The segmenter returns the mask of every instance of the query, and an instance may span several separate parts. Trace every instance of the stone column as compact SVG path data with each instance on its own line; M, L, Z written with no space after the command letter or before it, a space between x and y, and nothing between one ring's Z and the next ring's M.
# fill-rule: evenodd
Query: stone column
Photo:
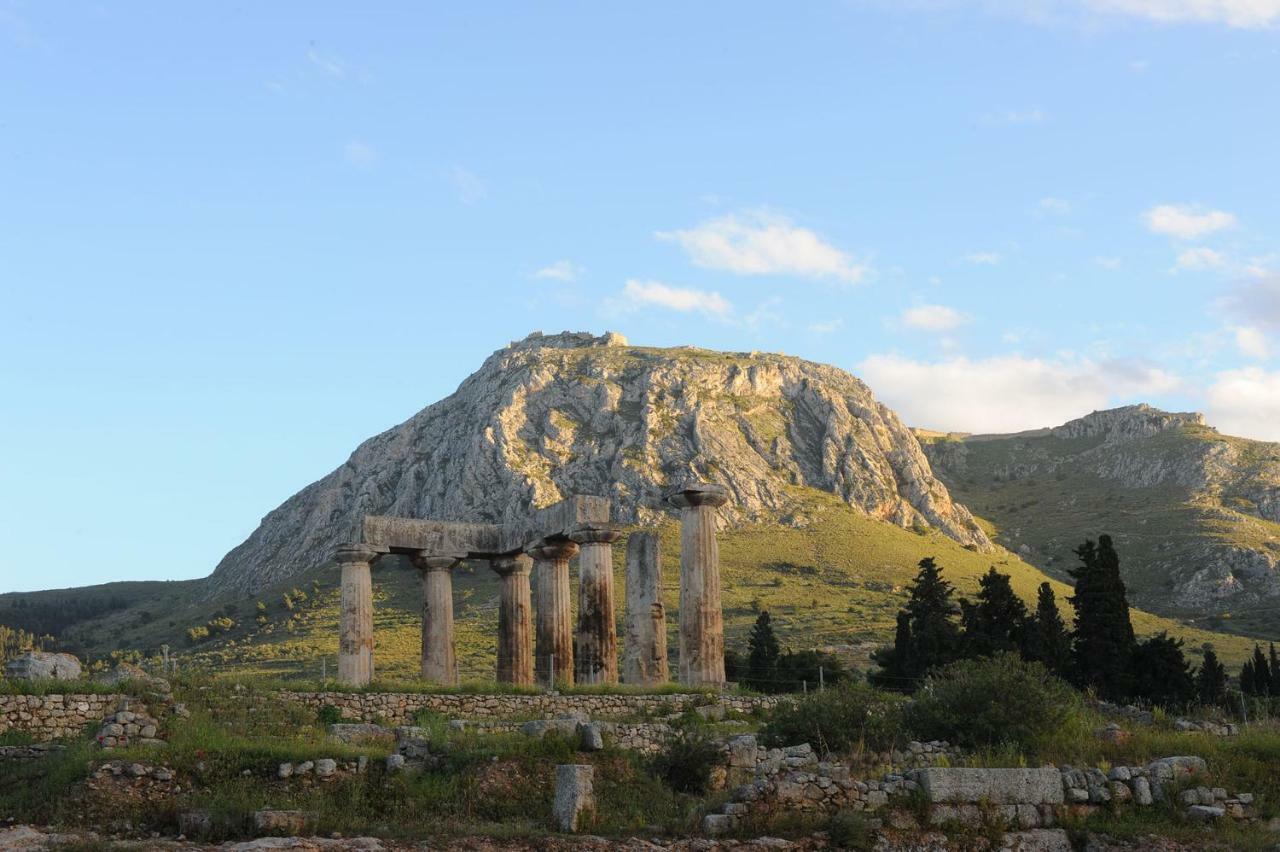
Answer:
M335 556L341 567L338 681L344 685L365 686L372 680L374 667L373 660L373 603L371 573L372 562L380 555L376 549L362 544L347 544L339 547Z
M454 622L452 580L452 570L462 560L457 556L442 556L420 551L412 555L413 563L421 573L423 594L421 646L421 676L429 682L445 685L456 685L458 681L454 637Z
M718 685L725 683L723 621L716 530L716 508L727 503L728 495L724 486L698 483L686 485L668 498L673 505L681 509L681 548L679 680L688 685Z
M620 538L620 533L609 527L584 527L573 532L569 538L580 545L577 643L575 649L575 678L578 685L618 684L617 639L613 589L612 544Z
M626 589L626 607L622 678L626 684L655 685L664 683L669 679L667 651L665 609L662 599L659 537L654 533L639 532L631 535L628 540L625 567Z
M496 677L498 682L526 686L534 685L532 618L530 579L533 562L529 556L521 554L516 556L490 560L491 567L501 578L499 605Z
M545 684L553 673L555 683L572 686L574 682L573 644L569 574L569 561L578 550L578 546L571 541L560 539L545 539L526 549L535 561L536 609L536 628L535 669L538 682ZM554 657L554 673L548 671Z

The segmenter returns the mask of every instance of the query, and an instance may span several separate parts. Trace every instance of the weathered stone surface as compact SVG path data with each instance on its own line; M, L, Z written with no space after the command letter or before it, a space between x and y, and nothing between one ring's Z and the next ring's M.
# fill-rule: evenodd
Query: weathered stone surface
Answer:
M345 743L354 743L384 741L395 740L395 732L383 726L371 723L335 723L328 726L328 735Z
M962 542L986 549L991 545L967 510L955 504L933 473L914 435L854 377L839 369L781 355L632 348L607 337L568 333L553 336L533 335L494 354L457 392L394 428L363 443L342 466L269 513L256 531L221 561L210 582L210 591L253 591L325 564L341 542L361 540L365 515L447 519L491 525L522 522L531 506L547 506L574 494L611 498L617 522L656 522L664 513L658 508L672 471L715 475L735 496L724 517L728 522L806 522L805 507L793 490L796 483L832 492L862 512L907 527L923 520ZM443 540L418 538L408 548L431 549ZM566 532L585 522L576 516Z
M725 683L723 619L718 549L716 533L717 519L716 510L728 501L727 489L720 485L690 482L668 497L670 503L681 510L681 549L679 657L679 678L681 683L692 685L716 685Z
M365 686L372 680L374 668L373 657L374 640L373 633L373 601L371 571L372 562L379 556L378 552L364 545L347 545L337 551L337 559L341 567L338 681L349 686Z
M496 678L498 682L527 686L534 685L533 611L531 585L532 559L528 555L519 554L515 556L491 560L491 566L501 579L499 602Z
M588 752L599 751L604 748L603 728L601 724L596 722L579 723L577 730L579 736L580 750Z
M627 543L625 573L626 583L626 618L623 653L622 678L627 684L654 685L667 682L669 678L667 653L666 618L661 592L660 538L653 532L636 532L630 536Z
M1061 804L1064 800L1064 792L1060 772L1056 769L999 769L932 767L913 771L913 776L930 802L956 804L987 802L998 804Z
M553 809L556 826L561 832L576 832L584 816L595 810L595 801L593 787L593 767L589 765L557 765L554 803Z
M538 682L572 686L574 682L574 658L569 569L569 560L578 551L578 546L570 540L541 542L529 548L528 553L534 558L535 610L535 676Z
M578 622L574 652L576 684L583 685L618 684L617 642L613 588L612 544L620 537L620 533L608 527L589 527L574 531L570 538L580 546L579 568Z
M168 694L171 690L169 682L162 678L151 675L140 667L125 661L120 661L110 670L97 673L92 677L95 683L114 685L132 681L146 684L155 691Z
M459 561L457 557L436 555L428 551L419 551L412 559L421 573L423 595L420 667L422 677L428 682L454 686L458 681L454 636L454 616L452 586L452 571Z
M262 809L253 813L254 829L265 834L286 835L299 835L308 833L315 822L314 814L298 810L282 810Z
M39 651L30 651L8 661L5 665L5 675L8 679L29 681L42 680L76 680L82 676L83 669L78 659L70 654Z

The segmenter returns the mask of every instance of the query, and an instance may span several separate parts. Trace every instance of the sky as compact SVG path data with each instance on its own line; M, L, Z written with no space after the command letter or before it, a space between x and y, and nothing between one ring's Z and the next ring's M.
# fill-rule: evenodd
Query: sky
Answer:
M815 0L803 3L139 3L0 0L0 535L0 591L203 576L277 504L342 463L357 444L449 394L489 353L535 330L620 331L636 344L786 352L851 370L915 427L980 432L1037 428L1134 401L1204 413L1223 432L1280 441L1280 0Z

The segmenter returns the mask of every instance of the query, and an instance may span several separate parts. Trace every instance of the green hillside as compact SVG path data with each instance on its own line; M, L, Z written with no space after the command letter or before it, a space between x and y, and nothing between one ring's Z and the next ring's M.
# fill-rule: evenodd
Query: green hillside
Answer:
M741 647L758 609L770 611L783 644L794 648L828 647L862 668L872 647L890 638L894 620L920 557L933 554L962 593L973 593L979 575L993 565L1012 576L1015 589L1030 602L1044 574L1006 551L976 553L933 531L914 532L864 517L825 492L805 492L813 522L804 528L759 525L721 533L724 607L729 647ZM70 643L97 657L123 648L153 651L164 641L191 664L285 677L319 677L324 659L332 675L337 635L337 569L329 567L297 583L247 599L200 601L201 583L135 584L130 590L139 597L131 607L76 625L68 633ZM375 571L376 663L381 680L410 680L417 675L420 623L420 590L417 573L400 557L386 557ZM463 680L491 680L496 645L497 581L484 563L463 565L455 574L456 630ZM1136 627L1144 634L1167 630L1186 639L1189 651L1210 641L1231 664L1243 660L1252 641L1194 628L1148 614L1135 612ZM676 651L675 621L678 599L679 529L674 520L660 527L671 654ZM236 623L230 631L190 645L184 631L224 614ZM625 538L614 550L619 619L623 610ZM0 597L0 623L16 598L75 594L71 591ZM287 610L282 595L296 586L306 596ZM1064 607L1069 588L1056 583ZM258 601L266 608L259 625ZM101 595L102 586L81 593Z

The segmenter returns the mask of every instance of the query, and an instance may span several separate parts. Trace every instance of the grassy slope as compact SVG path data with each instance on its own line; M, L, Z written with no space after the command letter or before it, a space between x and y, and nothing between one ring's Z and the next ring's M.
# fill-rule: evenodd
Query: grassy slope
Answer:
M1066 579L1066 570L1075 563L1070 550L1084 538L1111 533L1124 561L1125 578L1134 603L1178 618L1194 617L1204 627L1274 637L1280 624L1280 608L1255 605L1209 614L1179 610L1170 600L1174 584L1170 569L1200 564L1212 549L1235 547L1280 552L1280 525L1258 518L1251 503L1227 488L1220 494L1198 495L1164 482L1157 487L1129 488L1082 470L1082 465L1067 462L1057 473L1020 478L1007 475L1011 467L1026 460L1064 461L1099 442L1042 436L968 441L966 470L959 473L935 466L955 497L979 516L990 520L993 537L1012 550L1025 543L1032 551L1028 558L1056 578ZM1206 428L1186 427L1125 445L1125 454L1141 454L1144 466L1172 466L1200 453L1202 442L1226 442L1236 447L1246 467L1255 454L1274 451L1273 445L1223 436Z
M870 648L891 636L894 617L921 556L935 555L961 593L973 593L979 575L992 565L1012 575L1015 589L1030 602L1044 574L1007 552L984 554L968 551L936 532L922 535L863 517L824 492L807 493L817 519L809 528L752 527L721 533L725 617L729 647L743 646L757 607L770 610L783 643L794 648L830 646L857 665L864 665ZM174 633L208 617L207 611L177 609L137 628L126 626L137 620L130 612L112 614L92 632L124 647L152 647L165 632L177 650L212 666L266 674L318 677L325 657L331 674L336 652L337 598L336 573L330 568L317 574L322 591L293 613L282 610L279 591L258 596L269 604L269 626L254 625L254 600L237 601L239 626L230 634L188 649ZM411 679L416 673L420 630L418 573L398 559L387 558L375 572L377 665L382 678ZM456 630L463 680L491 680L496 640L497 579L480 563L455 571ZM1166 629L1186 638L1189 649L1210 641L1232 664L1243 659L1252 644L1246 639L1194 629L1144 613L1134 612L1136 627L1144 634ZM678 526L672 521L661 528L665 595L669 614L669 648L676 652L675 620L678 606ZM625 538L614 550L619 619L623 611ZM1055 583L1064 607L1069 588Z

